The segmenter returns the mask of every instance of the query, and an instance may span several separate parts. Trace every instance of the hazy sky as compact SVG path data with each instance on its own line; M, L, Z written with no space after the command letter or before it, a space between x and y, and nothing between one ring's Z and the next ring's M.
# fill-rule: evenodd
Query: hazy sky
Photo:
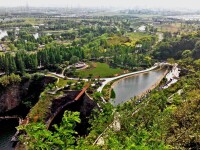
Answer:
M152 7L150 8L154 7L159 8L157 7L164 8L181 8L196 9L200 9L200 0L0 0L0 7L11 6L9 7L18 6L24 6L28 3L29 6L38 6L49 7L47 6L54 7L52 6L59 7L85 7L119 7L123 8L140 7L147 8Z

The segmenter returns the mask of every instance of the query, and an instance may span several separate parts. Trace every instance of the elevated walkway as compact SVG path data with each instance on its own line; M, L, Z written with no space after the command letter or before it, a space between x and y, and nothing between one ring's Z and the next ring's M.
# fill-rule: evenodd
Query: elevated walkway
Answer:
M75 98L74 100L66 102L66 103L58 108L51 116L46 123L47 129L49 129L53 121L61 112L65 110L66 106L68 106L70 104L75 103L75 102L80 100L83 95L84 95L86 90L89 88L90 84L87 84Z

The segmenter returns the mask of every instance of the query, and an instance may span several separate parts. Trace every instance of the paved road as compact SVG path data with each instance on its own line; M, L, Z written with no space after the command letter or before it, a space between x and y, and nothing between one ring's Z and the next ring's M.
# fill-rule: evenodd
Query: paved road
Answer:
M114 80L129 76L134 75L140 73L142 73L150 71L158 67L159 66L155 65L154 66L148 69L140 71L133 72L121 75L116 77L108 78L101 78L101 80L106 80L102 83L102 87L101 85L97 90L99 92L101 92L105 85Z
M5 75L5 72L3 72L1 73L0 71L0 76Z
M114 80L129 76L134 75L140 73L142 73L150 71L158 67L158 66L167 65L171 65L167 63L156 63L155 65L150 68L149 68L145 70L133 72L121 75L116 77L108 78L100 78L100 80L105 80L102 84L97 90L99 92L101 92L105 85ZM65 78L66 77L62 74L57 74L52 72L48 72L51 74L61 78ZM79 80L79 78L68 78L66 79L73 80ZM87 79L83 79L81 80L88 81L88 79Z

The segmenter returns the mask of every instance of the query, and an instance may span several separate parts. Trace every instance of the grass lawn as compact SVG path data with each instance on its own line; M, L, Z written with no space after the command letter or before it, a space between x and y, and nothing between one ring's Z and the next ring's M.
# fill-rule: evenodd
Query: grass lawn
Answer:
M4 55L4 52L0 52L0 56Z
M145 37L151 37L149 34L137 32L135 33L128 33L127 35L131 41L132 42L126 42L125 44L128 46L134 46L136 42Z
M119 68L111 68L108 64L104 63L95 62L91 62L90 67L88 69L82 70L77 71L79 72L79 76L84 77L82 78L86 78L90 75L88 74L92 74L93 77L97 77L100 76L101 78L104 77L112 77L123 73L123 70Z
M126 42L130 39L127 37L115 35L111 37L109 37L109 39L107 41L108 45L115 45L127 43Z
M31 110L28 115L32 122L33 120L38 121L44 121L44 120L46 116L49 112L50 111L49 107L51 107L52 101L53 100L63 95L63 92L59 92L55 95L52 95L45 93L49 90L44 90L46 91L42 92L38 102L31 108ZM35 119L36 118L38 119Z
M63 96L63 91L60 91L58 92L54 95L53 95L46 93L50 90L47 86L46 89L41 94L39 100L31 109L31 110L28 115L32 122L33 121L44 121L44 120L46 116L46 115L51 112L49 112L50 110L49 108L51 107L52 103L53 100L61 96ZM67 80L60 78L59 79L56 83L56 87L57 86L60 88L66 86L68 82L75 83L78 81L71 80ZM58 78L58 77L55 76L51 74L47 74L47 76L50 76Z
M68 83L69 82L74 83L78 82L74 80L69 80L61 78L60 77L59 79L56 83L56 87L57 85L60 89L61 88L67 85ZM47 76L51 76L57 78L59 78L55 76L51 74L47 74Z

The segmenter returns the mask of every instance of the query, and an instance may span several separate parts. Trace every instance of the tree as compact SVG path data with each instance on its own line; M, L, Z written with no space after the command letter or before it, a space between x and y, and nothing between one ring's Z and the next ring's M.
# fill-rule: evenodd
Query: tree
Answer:
M172 38L172 36L171 32L164 32L163 36L165 39Z
M192 56L192 51L190 50L184 50L182 54L183 59L184 58L187 58Z
M14 58L11 54L7 53L6 53L4 58L5 70L6 74L10 74L16 72L17 70L16 64Z
M147 66L150 66L152 61L151 57L149 56L145 56L144 59L144 61Z
M172 64L176 63L175 62L174 58L168 58L167 61L168 63Z
M195 47L193 51L193 58L198 59L200 58L200 41L197 41L195 45Z
M199 70L200 68L200 59L194 61L194 67L197 69L195 70Z
M88 78L89 82L92 78L93 74L89 74Z
M168 42L163 42L159 44L156 51L155 50L155 55L157 59L162 59L160 60L165 59L166 59L172 56L173 52L172 51L172 45Z
M20 138L20 142L24 144L27 150L28 149L34 149L38 150L43 149L75 149L75 136L77 133L74 129L76 125L76 123L80 123L79 112L75 112L65 111L60 126L54 124L55 132L50 131L46 129L46 125L43 123L30 123L26 125L21 125L16 129L22 131L20 130L25 131L25 134L21 135Z
M13 84L17 84L21 82L21 79L19 75L11 74L12 75L7 75L0 78L0 85L4 87L6 87Z
M20 53L17 53L16 56L16 64L19 71L23 74L25 73L25 65L23 59L22 61L22 57Z
M9 72L12 73L16 72L17 70L16 64L14 58L15 57L10 56L9 59L9 63L10 67L8 68L10 68Z
M75 64L75 63L79 62L79 57L75 56L72 56L70 59L69 63L71 64Z
M7 58L5 56L4 59L5 63L4 61L5 66L4 64L5 68L5 73L7 74L11 73L9 71L9 62Z
M15 48L14 44L10 44L8 45L11 51L12 50L16 50L16 46Z

